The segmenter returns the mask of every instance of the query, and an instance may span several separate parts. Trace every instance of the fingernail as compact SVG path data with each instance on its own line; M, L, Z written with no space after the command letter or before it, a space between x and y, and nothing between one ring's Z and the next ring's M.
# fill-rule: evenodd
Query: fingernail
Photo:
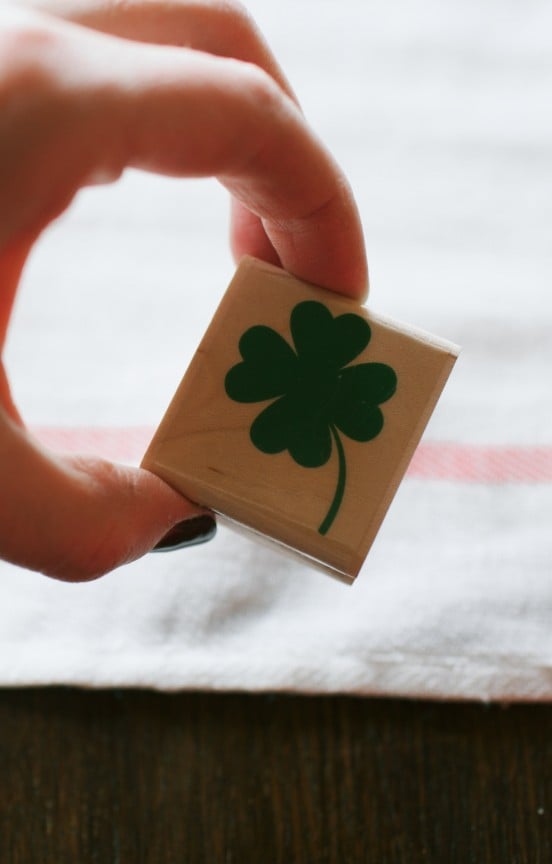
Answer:
M209 541L215 536L217 528L215 520L211 515L201 515L176 524L167 533L151 551L158 552L171 551L196 545Z

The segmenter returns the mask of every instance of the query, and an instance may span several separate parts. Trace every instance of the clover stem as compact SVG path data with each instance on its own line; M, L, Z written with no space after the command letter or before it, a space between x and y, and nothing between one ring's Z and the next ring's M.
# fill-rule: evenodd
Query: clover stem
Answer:
M331 526L336 516L342 501L344 493L346 480L346 466L344 449L340 438L335 427L331 424L330 429L335 441L338 458L338 479L335 494L327 514L326 515L318 530L321 535L325 535Z

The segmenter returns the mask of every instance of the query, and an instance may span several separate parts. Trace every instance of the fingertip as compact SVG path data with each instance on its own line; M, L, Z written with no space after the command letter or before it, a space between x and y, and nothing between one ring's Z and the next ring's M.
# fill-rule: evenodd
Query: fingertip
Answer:
M369 274L366 258L363 255L352 269L350 280L350 296L363 305L368 299L370 289Z

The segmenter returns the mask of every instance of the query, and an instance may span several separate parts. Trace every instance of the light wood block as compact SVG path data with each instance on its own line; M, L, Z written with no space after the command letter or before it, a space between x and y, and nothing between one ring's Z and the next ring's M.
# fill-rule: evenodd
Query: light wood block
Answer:
M349 299L298 280L282 270L246 257L239 267L141 463L191 499L232 520L299 553L345 581L352 582L359 571L458 355L454 345L379 317Z

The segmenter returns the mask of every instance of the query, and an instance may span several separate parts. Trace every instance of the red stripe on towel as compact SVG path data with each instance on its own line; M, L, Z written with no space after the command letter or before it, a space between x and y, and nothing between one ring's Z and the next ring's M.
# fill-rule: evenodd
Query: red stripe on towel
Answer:
M552 482L552 447L467 445L433 442L421 442L408 468L408 476L418 478L481 483L543 483ZM87 452L117 461L139 462L154 432L153 427L40 427L34 429L35 434L47 447L67 452Z
M466 445L430 442L420 444L407 471L410 476L434 479L484 483L544 483L552 481L552 447L512 446L490 446Z

